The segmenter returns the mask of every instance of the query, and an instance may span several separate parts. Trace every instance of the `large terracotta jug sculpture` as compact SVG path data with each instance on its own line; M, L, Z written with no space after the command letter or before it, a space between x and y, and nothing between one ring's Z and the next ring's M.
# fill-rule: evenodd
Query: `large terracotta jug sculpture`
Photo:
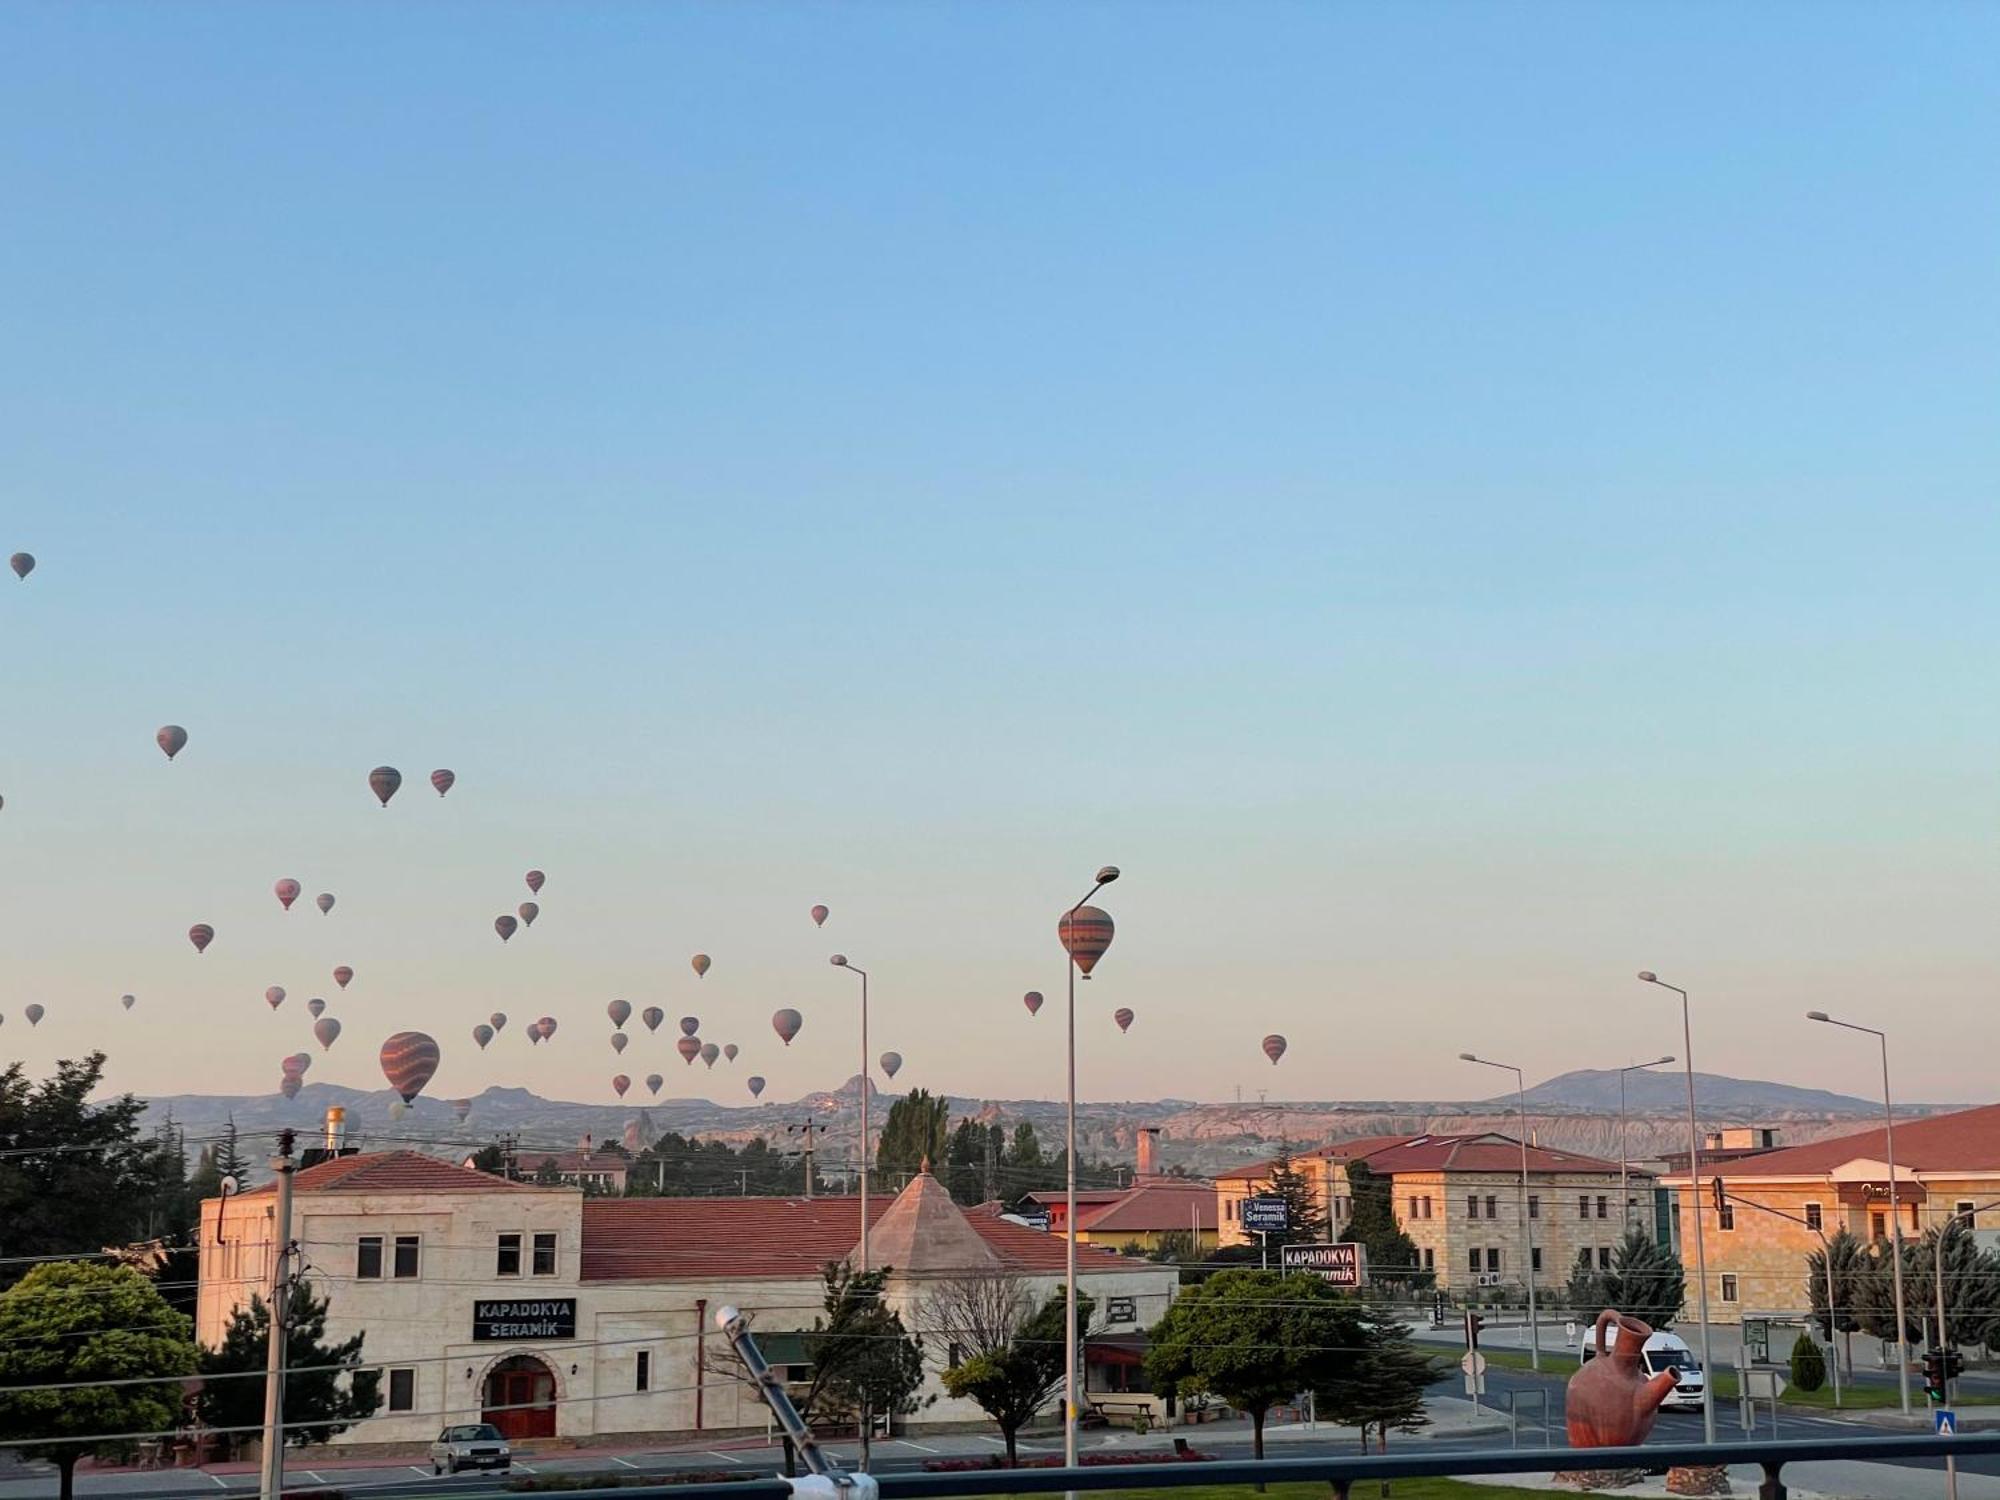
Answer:
M1678 1373L1671 1369L1647 1379L1641 1364L1642 1347L1654 1330L1643 1321L1608 1309L1599 1314L1594 1327L1595 1356L1569 1379L1565 1404L1568 1441L1571 1447L1635 1446L1643 1443L1653 1427L1658 1408L1675 1386ZM1606 1328L1615 1325L1619 1335L1607 1351L1605 1339Z

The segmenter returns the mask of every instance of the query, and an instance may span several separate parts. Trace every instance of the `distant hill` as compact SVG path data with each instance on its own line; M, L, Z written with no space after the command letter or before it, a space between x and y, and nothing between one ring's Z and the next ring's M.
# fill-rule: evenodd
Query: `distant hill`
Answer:
M1780 1122L1788 1119L1880 1114L1881 1101L1769 1081L1741 1079L1699 1072L1694 1074L1697 1114L1753 1122ZM1527 1090L1529 1108L1549 1112L1592 1114L1616 1113L1619 1105L1619 1076L1615 1070L1578 1070L1555 1076ZM1628 1110L1635 1115L1676 1113L1686 1109L1685 1073L1667 1067L1624 1074ZM1486 1101L1490 1108L1502 1108L1513 1102L1510 1096Z

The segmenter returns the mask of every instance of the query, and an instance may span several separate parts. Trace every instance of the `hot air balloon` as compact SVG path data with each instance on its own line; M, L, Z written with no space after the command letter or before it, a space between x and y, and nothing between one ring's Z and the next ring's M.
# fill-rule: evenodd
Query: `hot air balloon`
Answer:
M431 783L441 798L451 789L455 781L455 775L450 769L439 769L432 772L430 778Z
M538 1023L530 1023L526 1029L525 1034L532 1045L537 1045L543 1040Z
M540 911L538 903L531 901L521 902L517 909L518 916L524 925L532 926Z
M36 560L32 555L26 552L17 552L10 557L10 565L18 579L24 580L32 572L36 565Z
M701 1045L699 1052L704 1064L711 1070L720 1053L720 1047L710 1041Z
M701 1043L693 1037L681 1037L675 1045L684 1062L690 1065L701 1053Z
M391 1120L401 1120L408 1112L410 1104L400 1099L391 1101L388 1111Z
M303 1080L297 1073L287 1073L282 1078L279 1087L279 1092L288 1100L295 1099L303 1087Z
M275 1009L282 1004L286 996L286 992L282 986L270 986L264 993L264 997L271 1008Z
M648 1006L641 1014L641 1018L649 1032L656 1032L664 1020L664 1012L659 1006Z
M632 1013L632 1005L623 999L615 999L607 1004L606 1011L615 1028L623 1028Z
M882 1054L879 1060L882 1069L888 1078L893 1079L902 1066L903 1059L899 1052L889 1051Z
M504 1030L508 1019L505 1013L495 1012L489 1016L488 1021L494 1033Z
M456 1122L463 1124L468 1117L472 1109L472 1099L462 1098L451 1101Z
M401 773L394 767L385 765L374 768L368 775L368 785L384 808L400 787L402 780Z
M484 1023L478 1023L472 1029L472 1036L479 1048L483 1051L492 1039L495 1033L493 1027Z
M1134 1013L1131 1009L1122 1007L1113 1012L1113 1018L1122 1033L1128 1031L1135 1018Z
M206 923L197 923L190 927L188 935L190 941L199 953L203 952L212 941L214 936L214 929Z
M622 1099L630 1086L630 1077L621 1073L614 1076L611 1081L611 1085L615 1094Z
M538 894L546 879L544 872L538 869L530 869L525 876L525 882L532 893Z
M285 1062L288 1070L303 1074L311 1068L313 1060L311 1055L302 1051L291 1055Z
M323 914L329 914L336 903L336 899L332 892L322 892L315 898L316 904Z
M306 1007L309 1013L314 1019L318 1019L325 1011L327 1003L323 998L315 997L308 1000Z
M629 1042L629 1037L623 1032L614 1032L610 1039L610 1043L615 1053L622 1054Z
M406 1103L413 1101L434 1075L440 1059L439 1048L434 1039L421 1031L397 1032L385 1041L380 1051L380 1064L386 1080Z
M503 914L495 918L493 925L504 944L514 934L518 927L517 919L513 915Z
M664 1082L663 1076L657 1073L648 1074L644 1082L650 1094L657 1096Z
M1044 1002L1044 996L1039 991L1029 991L1024 996L1024 1003L1031 1016L1037 1014Z
M335 967L332 971L332 976L340 988L346 988L354 976L354 970L349 966L344 964Z
M188 739L187 731L181 726L168 724L156 731L156 742L170 761L183 749Z
M1097 962L1108 948L1114 934L1114 926L1110 915L1097 907L1085 905L1064 914L1059 921L1059 938L1082 976L1088 978Z
M122 1007L128 1011L136 1004L136 997L130 993L121 995L120 1002Z
M1274 1033L1265 1036L1262 1042L1262 1050L1275 1067L1287 1050L1288 1044L1284 1035Z
M328 1016L316 1020L313 1027L313 1034L324 1050L329 1049L340 1034L342 1029L340 1021L336 1018Z
M752 1075L745 1082L753 1098L760 1097L766 1085L766 1081L762 1076Z
M544 1016L538 1020L537 1024L544 1040L550 1040L557 1030L557 1020L551 1016Z
M38 1003L30 1003L24 1009L23 1013L32 1027L37 1026L46 1013L45 1008Z
M829 908L821 903L811 907L811 916L816 926L822 926L829 915Z
M698 1033L700 1025L699 1018L689 1016L680 1018L679 1027L684 1037L692 1037Z
M723 1045L722 1051L725 1058L732 1062L738 1057L740 1049L737 1044L729 1043Z
M773 1029L787 1047L802 1028L803 1017L796 1009L784 1008L776 1011L772 1018Z
M289 910L302 891L298 880L287 878L281 878L274 885L274 893L284 909Z
M708 955L701 953L696 953L691 959L691 965L699 977L704 976L711 966L711 961Z

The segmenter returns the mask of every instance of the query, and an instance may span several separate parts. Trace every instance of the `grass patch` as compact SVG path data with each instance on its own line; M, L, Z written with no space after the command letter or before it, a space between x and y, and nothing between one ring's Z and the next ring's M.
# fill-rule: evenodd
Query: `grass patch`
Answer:
M1479 1484L1441 1477L1395 1479L1388 1487L1393 1500L1503 1500L1507 1497L1534 1497L1538 1500L1549 1500L1549 1491L1508 1486ZM1246 1485L1208 1485L1169 1489L1136 1489L1111 1492L1128 1500L1244 1500L1245 1495L1255 1493ZM1331 1490L1325 1482L1270 1483L1264 1492L1267 1500L1329 1500ZM1356 1497L1371 1497L1379 1494L1378 1481L1356 1480L1352 1491ZM1046 1497L1017 1497L1017 1500L1046 1500Z
M1897 1387L1879 1384L1855 1384L1843 1386L1841 1410L1877 1410L1898 1407L1900 1398ZM1805 1392L1790 1386L1778 1400L1781 1406L1831 1411L1834 1407L1831 1380L1817 1391ZM1483 1350L1490 1368L1522 1373L1534 1373L1528 1351L1506 1350ZM1578 1369L1573 1351L1565 1349L1544 1352L1542 1377L1565 1380ZM1718 1403L1738 1401L1740 1393L1737 1373L1729 1369L1713 1372L1714 1400Z

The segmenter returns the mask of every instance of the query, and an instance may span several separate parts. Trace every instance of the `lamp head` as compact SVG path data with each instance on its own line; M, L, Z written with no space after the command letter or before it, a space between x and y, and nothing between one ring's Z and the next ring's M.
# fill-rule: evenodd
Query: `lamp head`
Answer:
M840 967L844 967L848 966L848 960L845 954L838 953L831 955L829 961L833 966Z
M1480 1059L1476 1055L1469 1052L1463 1052L1459 1054L1460 1060L1477 1063Z
M1636 977L1643 982L1657 984L1658 982L1656 973L1652 971L1640 971Z
M1806 1011L1806 1019L1817 1022L1831 1022L1830 1016L1823 1011L1817 1010Z
M1672 1055L1666 1055L1659 1059L1653 1066L1658 1066L1674 1063L1677 1059Z
M1096 875L1096 881L1100 886L1114 882L1120 878L1120 869L1114 865L1107 865L1100 868Z

